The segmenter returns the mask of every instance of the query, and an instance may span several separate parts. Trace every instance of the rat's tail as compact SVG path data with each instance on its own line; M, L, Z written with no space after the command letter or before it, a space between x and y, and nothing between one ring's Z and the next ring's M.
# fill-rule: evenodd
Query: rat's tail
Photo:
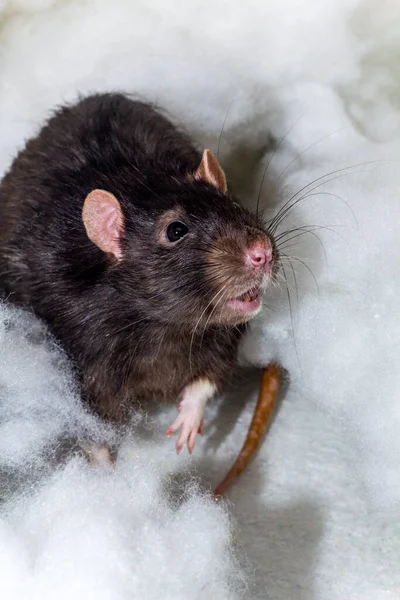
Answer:
M232 467L222 482L218 485L214 491L214 497L217 498L223 494L234 482L241 473L246 467L257 450L270 419L276 400L281 378L281 368L276 364L272 362L269 366L263 369L261 379L259 395L251 424L249 428L247 436L240 452Z

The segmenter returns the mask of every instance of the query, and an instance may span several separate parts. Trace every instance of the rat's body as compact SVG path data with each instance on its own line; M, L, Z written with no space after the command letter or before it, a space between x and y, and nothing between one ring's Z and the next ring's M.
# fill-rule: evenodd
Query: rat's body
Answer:
M259 309L258 291L272 271L273 250L271 241L252 215L234 204L226 192L225 178L212 153L202 155L193 147L189 139L152 107L117 94L91 96L71 107L63 107L17 157L0 186L0 285L12 302L32 307L49 325L76 365L85 399L104 416L119 419L125 416L134 402L158 396L173 400L182 395L180 414L169 432L182 428L177 448L186 442L192 450L206 400L220 387L235 362L237 347L247 322Z

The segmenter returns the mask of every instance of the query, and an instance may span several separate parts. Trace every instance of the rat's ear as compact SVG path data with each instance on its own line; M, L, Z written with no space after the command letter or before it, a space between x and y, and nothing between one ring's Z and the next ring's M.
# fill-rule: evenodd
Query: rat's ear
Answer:
M207 148L203 153L202 159L200 164L196 171L194 176L196 180L202 180L212 185L224 193L227 193L227 184L225 175L213 153Z
M96 189L89 193L85 200L82 212L82 219L89 239L95 244L104 252L111 253L119 260L122 258L122 253L120 241L124 231L124 224L122 211L119 203L115 196L110 193L100 189Z

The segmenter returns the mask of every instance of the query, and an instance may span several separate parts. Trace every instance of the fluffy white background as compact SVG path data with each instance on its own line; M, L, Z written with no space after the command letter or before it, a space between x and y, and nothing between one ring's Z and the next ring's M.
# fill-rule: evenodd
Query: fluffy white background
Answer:
M275 293L244 346L244 358L258 365L278 356L292 379L272 428L255 462L230 493L233 526L226 510L212 503L190 478L185 457L175 458L172 443L161 435L170 417L169 409L138 420L130 432L114 432L83 411L59 351L45 343L41 326L3 307L0 331L0 465L1 471L0 596L6 600L56 597L97 599L152 598L268 598L274 600L394 600L400 597L399 456L399 303L400 215L398 198L400 179L400 6L396 0L313 0L184 2L73 0L0 1L0 167L3 171L26 136L32 134L54 104L75 98L77 92L123 88L162 102L203 144L216 149L222 124L227 114L220 154L233 188L253 207L266 161L271 160L263 187L262 202L268 216L305 185L332 171L359 165L310 185L311 196L294 211L281 228L314 225L325 250L311 234L293 240L287 253L312 267L318 286L302 264L294 260L299 297L291 288L292 319L284 287ZM197 448L191 465L206 484L215 484L228 467L242 441L250 419L255 387L242 388L208 410L208 433ZM89 469L80 457L66 458L74 439L88 430L100 436L122 439L120 458L114 471ZM241 556L249 587L245 590L232 548ZM277 150L271 154L271 135Z

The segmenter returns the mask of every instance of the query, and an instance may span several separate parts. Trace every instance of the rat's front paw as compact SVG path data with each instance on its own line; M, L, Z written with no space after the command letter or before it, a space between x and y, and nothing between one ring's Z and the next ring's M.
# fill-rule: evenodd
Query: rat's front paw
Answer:
M181 429L176 445L176 450L178 454L186 443L190 454L191 454L194 448L196 438L198 433L203 434L203 421L204 407L193 404L187 399L181 401L178 407L179 414L171 426L167 430L167 435L169 436L176 432L180 427Z
M182 395L182 399L178 407L179 414L173 424L168 428L167 433L168 436L175 432L182 427L176 445L176 449L179 454L184 444L186 443L190 454L192 453L198 433L202 434L203 430L203 419L206 402L215 393L216 389L215 385L207 378L199 378L184 388Z

